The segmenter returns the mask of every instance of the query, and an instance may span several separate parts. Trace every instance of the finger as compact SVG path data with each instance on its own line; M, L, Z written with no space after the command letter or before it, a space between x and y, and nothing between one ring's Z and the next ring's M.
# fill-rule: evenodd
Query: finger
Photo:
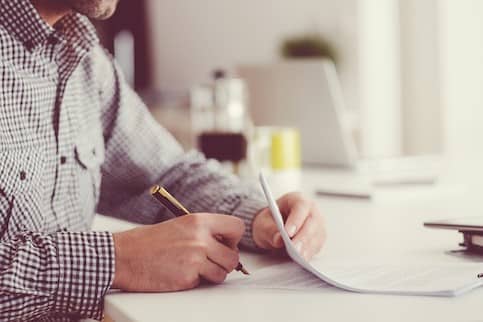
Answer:
M293 238L301 228L304 224L306 220L310 215L311 210L312 206L311 202L305 201L303 199L299 199L292 207L289 211L285 226L286 231L289 237Z
M238 265L239 259L239 255L238 251L232 249L222 243L222 242L215 239L212 239L208 244L207 256L211 261L224 269L228 274Z
M269 231L266 232L266 243L269 247L268 248L278 249L283 247L284 246L282 237L275 224L273 222L273 227L271 227Z
M321 213L319 209L315 204L312 211L312 213L313 219L315 223L315 227L316 226L314 230L318 237L318 238L314 239L316 242L315 247L315 251L314 255L318 253L321 249L326 241L327 235L325 227L325 223L324 218Z
M301 198L301 194L299 193L290 193L286 195L285 195L277 200L277 203L281 211L288 210L289 210L298 199Z
M272 239L272 247L276 249L282 248L284 245L283 239L282 238L280 232L277 231Z
M237 246L241 239L245 230L245 226L244 222L240 219L236 217L228 215L213 214L209 214L207 221L209 226L210 231L214 237L222 237L224 243L233 249Z
M311 215L305 222L301 229L293 239L294 246L299 254L306 259L309 260L319 251L322 245L324 238L324 234L323 227L321 227L320 221L317 215Z
M211 261L212 260L207 259L203 264L201 267L200 272L200 276L204 278L206 280L213 283L220 284L226 279L227 273L223 268L216 264Z
M283 246L283 241L280 233L276 224L271 216L267 216L266 220L265 229L264 235L267 243L270 247L275 249L282 248Z
M269 211L265 211L261 213L257 219L257 223L260 232L259 237L260 247L267 249L271 249L275 248L275 249L283 247L283 242L277 227Z

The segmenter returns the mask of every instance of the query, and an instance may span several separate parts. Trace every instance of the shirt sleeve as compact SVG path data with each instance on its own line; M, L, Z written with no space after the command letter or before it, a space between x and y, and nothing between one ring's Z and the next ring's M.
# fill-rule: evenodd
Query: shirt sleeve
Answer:
M234 215L244 220L247 228L242 240L242 246L256 248L252 238L252 223L254 215L266 206L259 190L243 184L234 176L223 172L217 162L207 160L200 154L196 152L185 153L175 139L161 126L153 118L141 100L127 84L115 63L104 57L105 63L104 69L103 100L103 119L106 160L102 168L103 177L98 212L140 223L154 223L171 218L170 214L149 195L149 188L156 184L164 186L192 212L210 212Z
M64 232L48 235L30 232L25 232L9 240L0 242L0 321L25 321L36 320L48 313L49 316L67 316L73 319L87 318L101 320L103 313L103 298L110 287L114 276L114 247L112 237L109 233L103 232L76 233Z

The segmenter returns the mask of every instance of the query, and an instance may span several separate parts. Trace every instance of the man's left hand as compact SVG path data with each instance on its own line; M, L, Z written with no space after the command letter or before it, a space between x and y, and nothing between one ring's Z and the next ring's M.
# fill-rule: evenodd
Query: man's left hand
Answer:
M306 260L310 260L313 256L319 252L325 242L326 236L323 218L315 202L305 198L299 193L289 193L276 200L285 222L285 230L294 243L295 248ZM275 223L271 215L269 208L263 208L256 216L253 222L252 230L254 240L258 247L265 249L280 249L284 247L283 241Z

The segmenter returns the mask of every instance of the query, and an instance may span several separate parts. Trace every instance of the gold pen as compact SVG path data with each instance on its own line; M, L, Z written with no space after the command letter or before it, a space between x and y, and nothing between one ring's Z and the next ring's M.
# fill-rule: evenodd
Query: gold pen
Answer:
M190 212L175 198L165 189L159 186L154 186L151 190L152 196L160 202L164 206L168 209L176 216L181 216L190 214ZM235 269L235 270L239 271L246 275L251 275L243 266L240 261Z

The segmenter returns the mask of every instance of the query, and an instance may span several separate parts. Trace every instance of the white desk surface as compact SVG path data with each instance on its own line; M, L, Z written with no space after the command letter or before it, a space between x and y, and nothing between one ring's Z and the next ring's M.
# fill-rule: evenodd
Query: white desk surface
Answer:
M258 321L416 321L483 321L483 288L457 298L408 297L400 296L363 295L334 290L311 291L253 290L224 289L219 287L204 287L199 289L175 293L153 294L137 294L119 293L107 295L105 302L105 311L115 322L140 321L226 321L235 322ZM447 190L434 187L435 193L428 193L432 188L425 188L427 193L413 193L405 187L402 194L395 188L391 193L398 197L370 201L321 197L316 198L325 215L329 238L321 255L327 262L363 258L381 262L395 258L401 261L433 262L438 261L457 262L480 261L483 269L483 257L449 252L456 249L461 237L456 232L425 229L422 224L425 220L479 215L483 214L483 206L454 190ZM312 195L318 182L337 179L333 172L304 172L303 190ZM242 253L242 262L252 271L282 261L274 257ZM99 217L94 226L98 229L121 230L123 224Z

